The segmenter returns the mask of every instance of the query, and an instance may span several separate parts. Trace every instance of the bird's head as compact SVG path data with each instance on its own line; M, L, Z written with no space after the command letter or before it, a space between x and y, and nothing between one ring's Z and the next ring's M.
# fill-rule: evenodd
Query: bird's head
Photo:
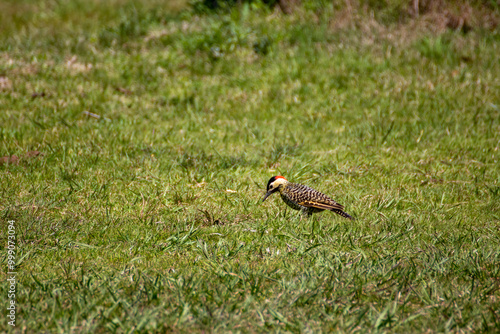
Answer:
M268 181L267 188L267 192L262 201L265 201L265 199L278 190L280 186L287 183L288 181L282 176L274 176Z

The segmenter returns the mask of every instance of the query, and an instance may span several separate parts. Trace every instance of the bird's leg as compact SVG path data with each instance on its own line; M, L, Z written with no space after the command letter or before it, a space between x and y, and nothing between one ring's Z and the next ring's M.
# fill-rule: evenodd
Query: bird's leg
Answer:
M303 218L305 217L306 219L311 217L312 213L313 212L311 212L306 208L301 210L300 221L302 221L302 217Z

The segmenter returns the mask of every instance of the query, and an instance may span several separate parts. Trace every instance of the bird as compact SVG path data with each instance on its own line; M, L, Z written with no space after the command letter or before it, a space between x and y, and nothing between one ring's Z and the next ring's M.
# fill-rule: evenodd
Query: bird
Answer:
M267 192L262 201L263 202L272 194L279 191L280 194L283 201L294 210L299 210L308 216L321 211L328 210L332 211L341 216L350 219L354 218L344 211L344 207L326 195L314 189L304 185L290 182L284 177L280 175L272 177L268 182L267 187Z

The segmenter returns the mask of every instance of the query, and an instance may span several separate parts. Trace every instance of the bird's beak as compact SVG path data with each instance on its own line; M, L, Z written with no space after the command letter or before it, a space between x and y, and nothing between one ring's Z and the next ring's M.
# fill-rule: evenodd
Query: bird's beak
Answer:
M268 192L267 192L262 200L263 203L267 198L268 197L274 192L270 191Z

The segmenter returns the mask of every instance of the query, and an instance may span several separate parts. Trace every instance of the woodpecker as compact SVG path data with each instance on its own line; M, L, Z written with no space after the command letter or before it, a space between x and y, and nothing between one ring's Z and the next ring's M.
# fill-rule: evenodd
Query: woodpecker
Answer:
M326 195L316 190L304 185L293 183L291 183L282 176L274 176L268 181L267 188L267 192L262 200L263 202L272 194L278 191L280 194L283 201L294 210L300 210L305 214L310 216L314 213L323 211L324 210L329 210L334 212L341 216L350 219L354 219L344 211L344 207L340 204L336 202Z

